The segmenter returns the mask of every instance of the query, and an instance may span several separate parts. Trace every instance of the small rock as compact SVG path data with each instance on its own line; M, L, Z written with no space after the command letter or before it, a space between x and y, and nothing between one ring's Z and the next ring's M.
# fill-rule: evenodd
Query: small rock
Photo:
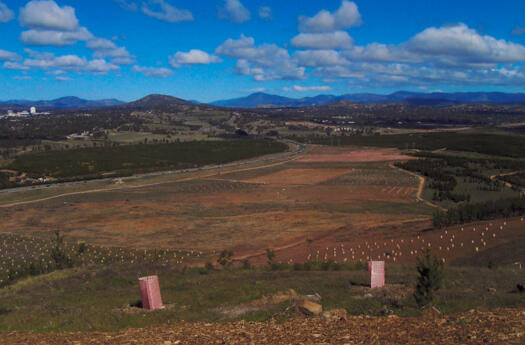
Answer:
M373 298L373 295L370 293L366 293L364 296L364 298Z
M321 305L317 303L306 300L302 300L297 306L297 310L298 312L308 316L316 316L321 314L323 310L322 305Z
M488 288L487 291L491 293L495 293L498 291L494 288Z
M347 319L347 311L344 309L333 309L335 310L326 311L322 313L321 317L327 321L342 321Z

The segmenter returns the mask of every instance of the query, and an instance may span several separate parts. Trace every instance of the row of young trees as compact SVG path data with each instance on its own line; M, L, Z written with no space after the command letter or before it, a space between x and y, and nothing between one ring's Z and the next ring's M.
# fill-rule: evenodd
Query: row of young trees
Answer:
M433 217L433 225L436 227L441 228L457 224L468 223L468 222L498 218L506 218L514 216L519 216L525 214L525 198L518 197L518 198L501 199L496 201L491 201L476 203L469 203L456 206L445 211L437 211Z

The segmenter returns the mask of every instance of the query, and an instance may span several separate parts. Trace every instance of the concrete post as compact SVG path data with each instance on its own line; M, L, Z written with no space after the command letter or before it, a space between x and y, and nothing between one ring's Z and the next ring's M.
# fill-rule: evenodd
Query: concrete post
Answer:
M385 284L385 262L383 261L369 261L368 264L368 268L370 275L370 287L373 288L383 287Z
M151 276L139 278L139 285L141 293L142 303L143 308L149 310L156 310L164 308L161 297L158 276L154 275L156 276Z

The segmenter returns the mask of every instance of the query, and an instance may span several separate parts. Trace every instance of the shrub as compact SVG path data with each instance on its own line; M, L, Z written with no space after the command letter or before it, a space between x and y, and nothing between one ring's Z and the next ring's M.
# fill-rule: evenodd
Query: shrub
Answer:
M418 306L422 307L433 304L435 296L435 292L441 288L443 284L445 272L444 267L444 263L431 253L430 249L427 249L424 255L419 257L417 260L417 270L419 274L416 287L414 294Z
M275 257L275 252L269 248L266 249L266 254L268 261L268 265L271 266L273 265L273 261Z
M242 261L242 268L246 270L250 270L252 267L250 261L246 259Z
M232 263L233 255L234 255L233 251L229 250L223 250L221 253L217 262L224 267L230 266Z

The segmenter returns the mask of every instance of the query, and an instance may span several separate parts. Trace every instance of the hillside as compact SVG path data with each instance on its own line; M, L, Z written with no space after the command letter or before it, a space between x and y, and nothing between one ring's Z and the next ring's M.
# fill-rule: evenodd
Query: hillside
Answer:
M166 107L182 105L191 105L195 104L189 101L174 97L166 95L155 94L151 94L138 100L124 104L120 107L132 109L149 109Z

